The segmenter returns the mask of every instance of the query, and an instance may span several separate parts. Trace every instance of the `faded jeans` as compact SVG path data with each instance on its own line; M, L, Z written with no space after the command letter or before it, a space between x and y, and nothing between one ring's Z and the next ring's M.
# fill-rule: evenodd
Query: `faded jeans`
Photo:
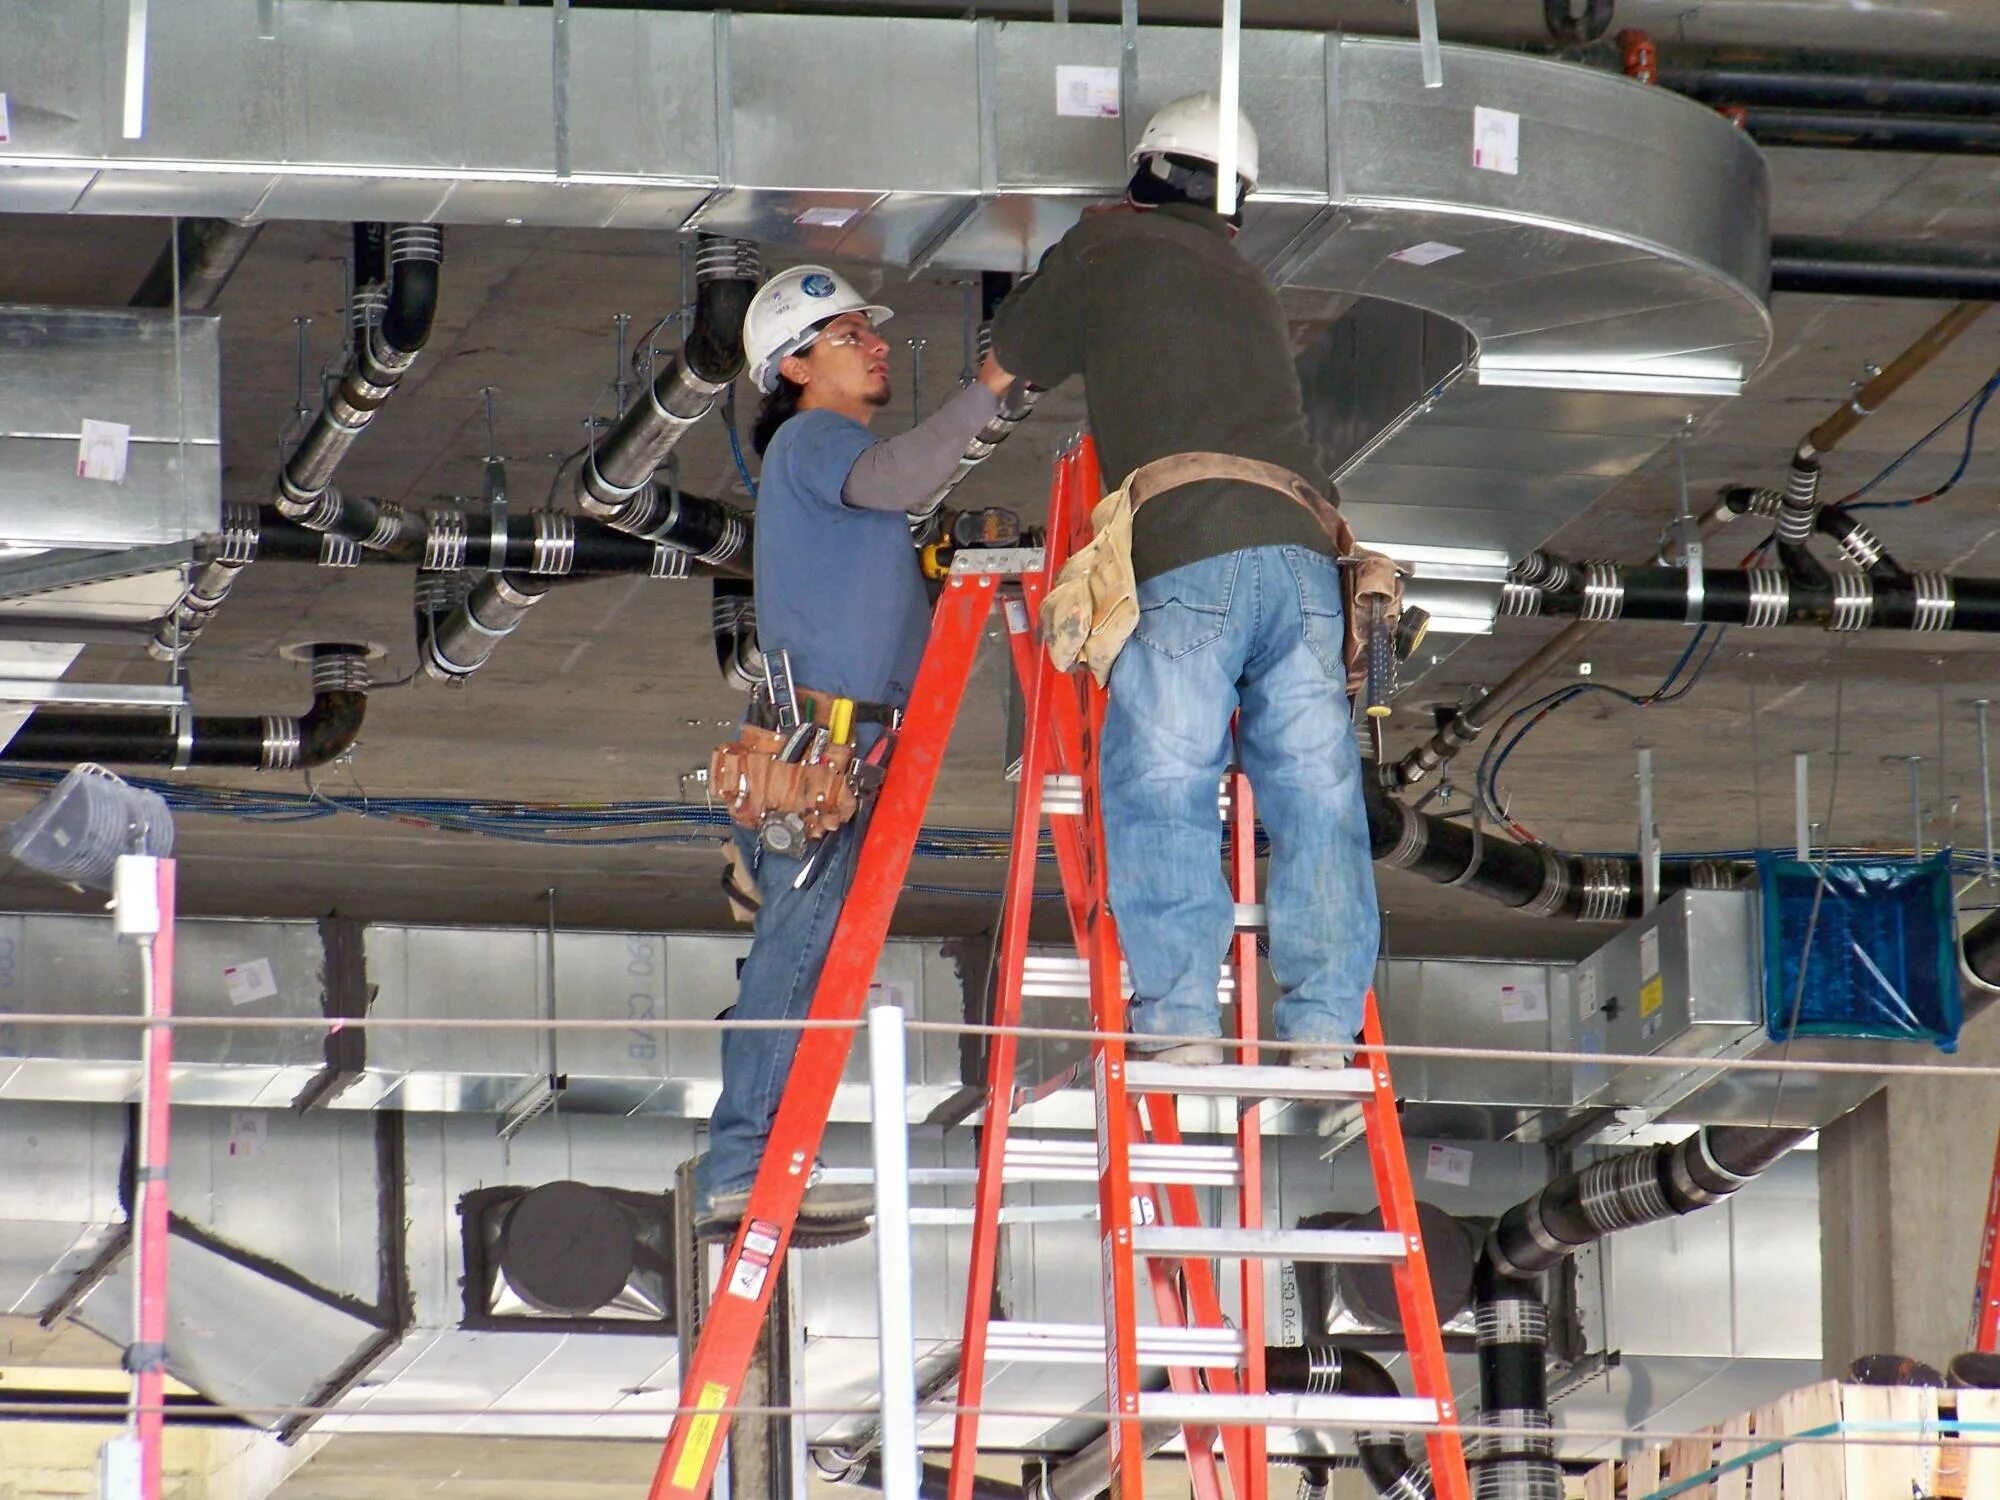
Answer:
M803 861L760 850L754 830L731 829L746 859L754 863L761 906L754 923L752 947L741 968L737 1001L729 1015L734 1020L801 1020L807 1016L857 862L868 817L867 808L832 835L819 875L805 891L791 888ZM722 1090L710 1122L708 1150L697 1165L697 1194L703 1207L716 1195L749 1189L756 1175L801 1035L796 1029L725 1029L721 1042Z
M1271 849L1266 896L1270 966L1280 992L1274 1012L1278 1040L1347 1046L1359 1032L1380 941L1359 757L1347 698L1340 578L1333 560L1304 547L1274 545L1204 558L1138 584L1141 619L1113 668L1100 762L1110 897L1135 989L1127 1024L1133 1032L1154 1036L1219 1034L1218 975L1234 930L1233 895L1222 874L1216 789L1230 759L1230 716L1241 708L1237 747Z

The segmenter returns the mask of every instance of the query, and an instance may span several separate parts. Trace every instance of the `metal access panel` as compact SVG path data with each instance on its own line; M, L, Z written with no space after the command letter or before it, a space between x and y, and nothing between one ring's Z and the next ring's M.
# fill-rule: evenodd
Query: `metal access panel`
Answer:
M122 310L72 309L0 305L0 493L0 544L112 551L182 541L220 529L220 347L218 318ZM79 471L84 422L112 423L130 432L122 478L84 478Z
M1674 895L1576 967L1570 991L1579 1051L1615 1055L1705 1059L1734 1056L1758 1045L1762 1024L1757 898L1754 892L1686 891ZM1577 1104L1665 1109L1704 1081L1695 1069L1621 1068L1608 1064L1577 1069Z

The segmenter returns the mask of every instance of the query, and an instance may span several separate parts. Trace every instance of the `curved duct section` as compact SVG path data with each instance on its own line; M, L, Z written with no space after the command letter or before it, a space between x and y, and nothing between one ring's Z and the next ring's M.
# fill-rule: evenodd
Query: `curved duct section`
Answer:
M362 729L370 678L365 647L323 643L312 648L314 699L304 715L161 717L157 715L36 711L0 752L0 762L62 764L90 761L108 765L168 767L232 767L278 772L326 765L353 747Z
M1392 1374L1366 1353L1334 1343L1314 1342L1299 1346L1277 1346L1266 1348L1266 1385L1269 1390L1310 1394L1342 1394L1365 1397L1396 1397L1402 1394ZM1375 1492L1389 1500L1430 1500L1432 1492L1428 1461L1421 1457L1412 1458L1401 1432L1373 1432L1361 1429L1353 1435L1362 1468Z
M697 506L670 486L664 494L653 478L686 431L707 414L743 367L742 322L761 277L761 264L753 242L704 233L698 237L695 259L696 292L693 319L681 349L623 415L603 441L592 446L578 470L573 494L584 511L615 530L669 544L714 567L749 555L750 518L709 501Z
M337 466L415 362L429 338L437 302L443 248L441 228L433 224L364 224L355 225L355 242L352 346L346 369L315 420L280 469L276 501L283 516L309 528L373 549L392 544L404 521L400 507L343 495L330 484Z

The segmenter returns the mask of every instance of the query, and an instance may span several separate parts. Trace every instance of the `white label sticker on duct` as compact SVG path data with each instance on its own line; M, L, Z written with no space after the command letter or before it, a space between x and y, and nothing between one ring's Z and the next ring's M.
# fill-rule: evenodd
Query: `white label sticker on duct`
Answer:
M1472 1174L1473 1154L1469 1150L1440 1143L1433 1143L1428 1147L1425 1173L1427 1179L1457 1186L1469 1186Z
M1640 977L1642 982L1660 973L1659 946L1659 935L1657 927L1642 932L1639 939Z
M1595 970L1586 970L1578 973L1576 980L1577 1013L1580 1020L1587 1020L1597 1015L1601 1007L1597 974Z
M795 218L795 224L817 227L843 228L858 215L858 209L835 206L816 206L806 210Z
M1548 1018L1549 1010L1546 980L1544 976L1534 976L1516 984L1501 985L1500 994L1500 1019L1507 1023L1521 1023L1543 1021Z
M1473 139L1473 163L1476 168L1512 175L1519 175L1519 115L1513 112L1476 106L1474 112Z
M1120 115L1120 75L1117 67L1059 65L1056 69L1056 111L1059 116L1114 118Z
M267 958L258 958L241 964L225 967L223 976L231 1004L239 1006L274 997L279 993L272 965Z
M264 1111L238 1111L232 1113L227 1141L228 1155L233 1158L251 1158L261 1154L268 1140L268 1117Z
M1419 267L1427 266L1463 253L1462 248L1438 242L1424 242L1393 253L1387 258Z
M11 136L7 97L4 92L0 92L0 143L10 142Z
M78 478L122 483L126 474L130 432L130 425L85 419L82 423L76 470Z

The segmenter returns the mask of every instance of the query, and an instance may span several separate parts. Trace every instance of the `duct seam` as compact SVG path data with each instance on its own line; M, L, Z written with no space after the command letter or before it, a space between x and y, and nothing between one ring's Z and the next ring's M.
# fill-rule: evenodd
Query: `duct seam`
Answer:
M1834 596L1829 629L1837 631L1853 631L1868 628L1873 612L1874 602L1872 581L1864 574L1843 572L1834 576Z
M1582 618L1589 623L1607 623L1619 618L1624 607L1625 588L1621 570L1617 565L1599 562L1584 564L1584 577Z
M1790 613L1789 582L1780 568L1751 569L1748 575L1749 602L1745 622L1748 628L1757 629L1776 628L1785 622Z
M1928 572L1914 575L1912 580L1914 600L1911 629L1916 632L1943 632L1951 628L1955 610L1955 597L1950 579L1942 573Z

